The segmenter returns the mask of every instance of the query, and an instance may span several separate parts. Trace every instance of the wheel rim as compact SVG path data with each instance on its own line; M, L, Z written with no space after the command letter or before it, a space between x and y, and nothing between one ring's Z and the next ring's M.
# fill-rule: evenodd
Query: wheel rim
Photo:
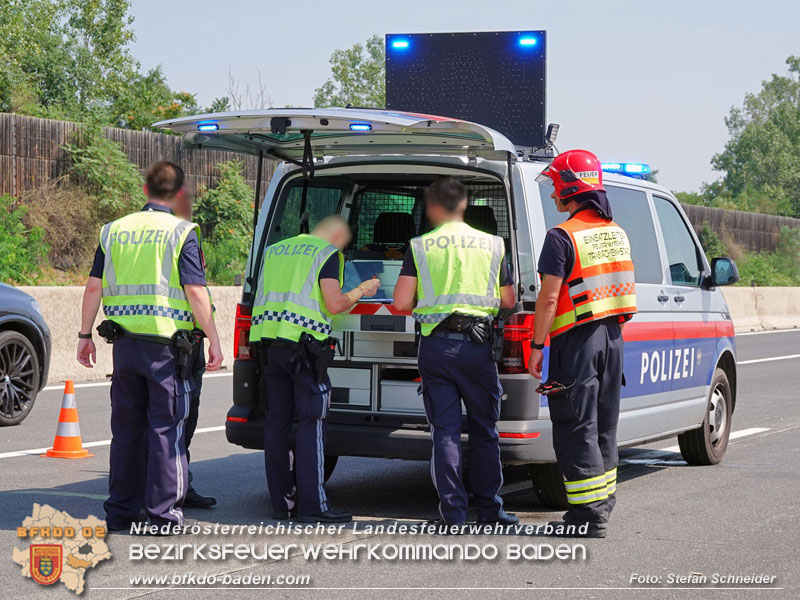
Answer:
M34 389L35 375L32 358L26 346L19 341L11 340L0 347L0 415L6 418L15 418L25 413L30 406L35 394Z
M711 395L709 407L708 419L709 437L712 445L716 446L725 436L728 425L728 417L726 407L726 399L723 387L721 384L715 387Z

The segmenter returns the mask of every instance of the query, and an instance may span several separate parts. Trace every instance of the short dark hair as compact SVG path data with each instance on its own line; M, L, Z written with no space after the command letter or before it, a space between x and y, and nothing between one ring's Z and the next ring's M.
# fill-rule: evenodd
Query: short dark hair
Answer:
M146 174L146 182L148 190L148 195L153 198L158 198L168 200L173 199L184 185L184 173L180 166L168 161L160 161L153 164L148 170Z
M439 205L449 212L455 212L458 207L467 197L467 190L463 183L453 177L448 176L438 178L426 188L425 193L426 201Z

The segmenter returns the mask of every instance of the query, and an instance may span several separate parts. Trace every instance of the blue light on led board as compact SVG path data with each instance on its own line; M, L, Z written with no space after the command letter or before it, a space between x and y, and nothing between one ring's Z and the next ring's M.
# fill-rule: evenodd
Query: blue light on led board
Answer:
M350 123L349 127L351 131L364 132L371 131L372 125L368 123Z
M642 163L623 163L613 162L605 163L602 163L602 171L609 173L616 173L636 177L641 177L651 172L651 168L650 165Z
M409 41L407 40L396 40L391 43L392 47L396 49L404 49L409 47Z
M197 127L198 131L216 131L219 129L219 125L216 123L200 123Z
M538 40L534 37L526 36L525 37L521 37L519 40L519 45L526 47L531 47L536 45Z

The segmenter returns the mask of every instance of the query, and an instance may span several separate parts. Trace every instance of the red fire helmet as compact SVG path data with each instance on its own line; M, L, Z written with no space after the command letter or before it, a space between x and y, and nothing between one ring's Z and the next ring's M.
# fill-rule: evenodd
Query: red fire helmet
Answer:
M555 188L556 195L559 199L564 200L577 194L589 191L605 191L602 182L602 172L600 160L590 151L579 149L562 152L546 167L536 179L537 183L551 180Z

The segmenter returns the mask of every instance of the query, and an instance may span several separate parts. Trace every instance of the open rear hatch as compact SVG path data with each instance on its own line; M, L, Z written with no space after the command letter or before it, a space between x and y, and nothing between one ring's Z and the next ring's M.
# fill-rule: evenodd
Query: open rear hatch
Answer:
M416 154L461 155L503 160L516 152L513 144L500 133L478 124L440 116L367 109L321 108L317 109L274 109L197 115L158 122L153 126L182 134L185 147L220 150L267 156L296 163L308 158L310 152L317 156L381 154Z

